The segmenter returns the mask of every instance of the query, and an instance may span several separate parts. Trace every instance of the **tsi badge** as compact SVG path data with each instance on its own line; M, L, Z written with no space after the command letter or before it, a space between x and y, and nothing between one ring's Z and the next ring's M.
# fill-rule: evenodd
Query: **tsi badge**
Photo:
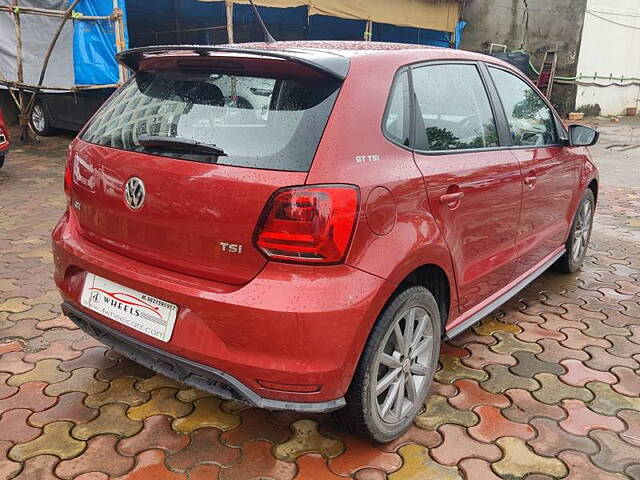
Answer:
M230 243L221 241L219 244L220 247L223 252L239 254L241 254L243 250L243 245Z

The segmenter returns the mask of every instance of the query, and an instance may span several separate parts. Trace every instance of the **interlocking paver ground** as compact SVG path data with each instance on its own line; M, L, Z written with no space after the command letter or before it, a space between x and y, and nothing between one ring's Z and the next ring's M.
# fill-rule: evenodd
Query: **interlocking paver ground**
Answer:
M15 145L0 173L0 479L134 480L139 479L241 480L251 478L314 480L349 478L357 480L448 480L591 480L640 480L640 188L635 173L640 166L640 148L620 152L606 147L616 143L639 143L640 119L625 119L617 124L601 121L601 144L591 150L601 169L601 187L591 247L581 273L563 275L549 271L480 324L443 346L437 380L415 425L397 441L373 445L347 435L326 415L268 412L221 400L158 375L126 359L84 334L60 314L58 295L53 284L49 233L66 206L62 186L63 163L70 134L46 139L35 145Z

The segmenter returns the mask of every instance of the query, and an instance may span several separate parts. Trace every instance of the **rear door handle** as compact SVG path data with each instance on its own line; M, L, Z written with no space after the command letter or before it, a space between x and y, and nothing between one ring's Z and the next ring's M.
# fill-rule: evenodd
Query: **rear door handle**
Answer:
M529 175L524 177L524 184L532 187L534 186L537 180L537 176L535 175Z
M464 192L461 191L457 192L444 194L440 196L440 202L449 206L450 207L456 206L460 202L464 196Z

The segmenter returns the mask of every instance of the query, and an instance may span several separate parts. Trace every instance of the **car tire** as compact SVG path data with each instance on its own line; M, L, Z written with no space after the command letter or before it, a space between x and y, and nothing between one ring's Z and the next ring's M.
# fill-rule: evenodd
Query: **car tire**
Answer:
M580 269L583 263L589 243L593 224L593 217L595 209L595 199L592 189L586 189L575 213L569 236L566 243L566 251L558 261L556 265L561 272L572 273Z
M5 160L5 153L3 152L1 153L0 154L0 168L2 168L4 164Z
M31 113L30 121L33 128L36 134L40 136L49 136L53 134L53 130L49 114L43 103L37 100Z
M421 411L438 364L441 335L441 320L437 302L429 290L421 286L410 286L396 293L379 316L366 343L346 397L347 405L336 413L337 420L345 429L362 438L377 442L388 442L402 435L411 425L417 414ZM397 336L412 339L408 348L401 346ZM402 400L396 394L402 390Z
M236 102L236 108L241 109L253 110L254 108L252 104L245 98L241 96L238 96Z

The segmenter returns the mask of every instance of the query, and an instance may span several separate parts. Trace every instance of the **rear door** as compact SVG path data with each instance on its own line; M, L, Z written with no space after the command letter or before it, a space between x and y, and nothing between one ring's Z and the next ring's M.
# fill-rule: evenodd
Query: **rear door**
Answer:
M424 176L431 210L445 238L451 254L458 288L460 312L468 310L509 283L513 277L517 260L515 241L521 202L522 186L519 166L510 151L502 146L495 111L485 88L478 65L474 63L436 63L412 68L413 86L418 109L416 117L416 161Z
M251 280L267 262L253 245L253 235L263 209L273 193L284 186L303 185L339 89L340 81L288 62L246 60L241 71L243 85L256 89L262 98L269 98L262 105L238 104L233 96L224 94L219 84L228 84L231 74L216 68L216 58L208 58L188 69L162 68L140 72L114 96L94 118L73 147L71 154L73 176L72 203L80 232L84 237L105 248L173 271L234 284L243 284ZM231 61L224 57L226 69Z
M512 143L511 151L521 167L523 178L523 202L516 240L517 249L520 257L516 272L517 276L530 270L565 243L572 218L570 210L571 202L577 178L575 159L561 144L554 115L547 103L528 83L518 76L506 70L492 66L488 68L504 109Z

